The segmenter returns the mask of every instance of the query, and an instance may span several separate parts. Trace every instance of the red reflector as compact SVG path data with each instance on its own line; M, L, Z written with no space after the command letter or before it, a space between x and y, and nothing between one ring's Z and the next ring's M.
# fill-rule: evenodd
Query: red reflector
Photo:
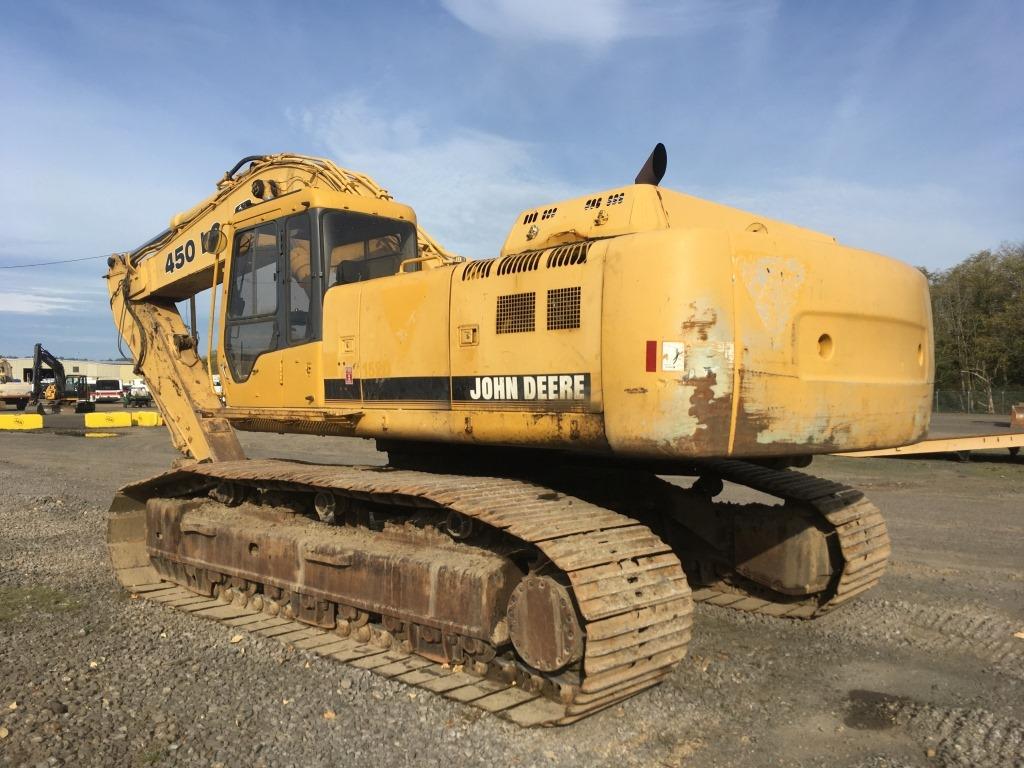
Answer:
M653 372L657 371L657 341L646 341L646 372Z

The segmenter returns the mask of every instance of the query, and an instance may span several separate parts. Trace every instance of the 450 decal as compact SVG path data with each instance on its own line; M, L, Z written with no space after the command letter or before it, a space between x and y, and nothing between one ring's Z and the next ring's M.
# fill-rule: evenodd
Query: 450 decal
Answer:
M165 273L171 273L177 269L181 269L185 264L194 261L196 249L194 241L190 239L183 245L178 247L172 252L168 253L165 264Z

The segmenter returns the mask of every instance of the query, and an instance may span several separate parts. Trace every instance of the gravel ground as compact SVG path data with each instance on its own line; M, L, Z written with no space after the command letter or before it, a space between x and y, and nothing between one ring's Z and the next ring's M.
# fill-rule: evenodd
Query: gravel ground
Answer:
M980 461L818 459L814 472L862 487L887 515L895 547L893 567L878 588L844 610L811 623L777 620L698 606L691 653L664 685L566 729L523 730L481 712L266 639L249 636L231 644L233 630L130 597L114 583L103 544L106 508L116 486L162 471L174 457L163 430L138 429L108 440L54 434L0 434L0 765L85 765L310 766L314 765L517 766L1024 766L1024 640L1013 635L1024 630L1024 462L982 456ZM367 442L293 436L243 435L248 454L369 463L383 460Z

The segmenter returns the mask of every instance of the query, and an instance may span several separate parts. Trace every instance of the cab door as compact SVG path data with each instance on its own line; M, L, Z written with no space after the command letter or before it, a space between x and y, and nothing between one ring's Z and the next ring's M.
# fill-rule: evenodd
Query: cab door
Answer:
M279 366L282 372L282 404L289 408L309 407L322 404L322 315L321 311L322 273L318 244L311 236L311 216L306 212L284 219L282 229L283 256L280 285L281 323L279 334L282 350L277 353Z
M233 246L224 314L224 328L221 352L227 375L223 382L227 403L233 407L276 407L281 405L282 374L271 353L279 348L280 340L279 317L280 294L278 278L281 254L277 221L271 221L236 233Z
M269 408L307 406L313 403L321 380L319 342L321 331L321 280L318 251L310 234L310 218L306 212L243 230L236 234L229 272L222 344L222 371L227 373L225 393L228 406Z

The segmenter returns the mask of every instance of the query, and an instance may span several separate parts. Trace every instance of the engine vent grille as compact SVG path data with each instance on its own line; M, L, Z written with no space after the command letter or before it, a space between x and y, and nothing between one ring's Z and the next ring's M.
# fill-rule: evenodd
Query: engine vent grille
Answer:
M620 192L609 195L607 202L607 205L610 206L620 204L624 201L625 193L623 192Z
M537 271L543 262L546 268L562 267L585 264L592 242L586 241L556 247L551 249L532 251L526 251L499 258L484 259L467 262L463 268L460 280L466 281L527 272Z
M468 262L463 271L462 276L462 281L485 278L490 275L495 259L487 259Z
M557 206L552 208L546 209L542 212L541 219L546 220L554 217L557 212Z
M536 296L534 292L503 295L497 297L496 334L531 332L535 331L535 314Z
M538 270L541 256L541 252L537 251L532 251L506 256L499 262L497 270L497 276Z
M580 328L581 286L552 289L547 291L547 330L573 329Z
M534 211L534 212L529 213L524 216L523 225L532 223L536 221L538 216L538 212Z
M574 244L557 247L550 251L545 265L549 268L575 265L586 263L588 252L592 243L588 242Z

